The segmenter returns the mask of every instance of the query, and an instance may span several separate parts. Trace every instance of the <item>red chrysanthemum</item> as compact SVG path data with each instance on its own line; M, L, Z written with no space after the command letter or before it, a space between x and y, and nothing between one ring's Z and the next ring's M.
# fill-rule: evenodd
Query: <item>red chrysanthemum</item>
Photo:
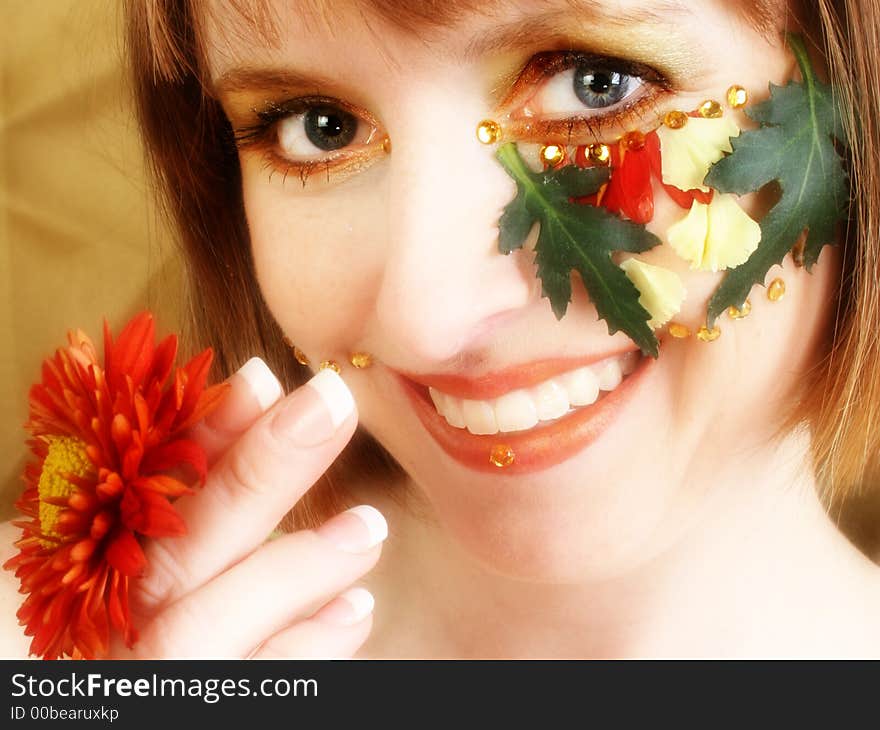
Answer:
M43 363L42 382L30 388L30 417L25 427L33 437L28 443L35 458L24 469L26 488L16 505L29 519L14 523L23 529L18 553L4 564L4 569L14 570L26 598L16 616L32 638L30 653L47 658L95 658L106 654L112 626L130 647L137 639L128 604L129 583L141 574L147 561L137 536L164 537L183 534L186 529L170 500L191 491L192 482L204 483L206 464L203 450L183 433L217 404L225 388L223 384L205 388L213 353L209 348L172 373L177 352L177 337L171 334L156 346L153 316L147 311L132 318L114 343L106 321L104 327L104 365L100 365L93 342L80 330L68 333L69 344Z

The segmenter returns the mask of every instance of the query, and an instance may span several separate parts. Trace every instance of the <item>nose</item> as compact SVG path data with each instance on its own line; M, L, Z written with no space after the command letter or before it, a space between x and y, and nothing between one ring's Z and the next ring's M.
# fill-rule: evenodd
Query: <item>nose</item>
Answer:
M387 253L375 309L383 341L404 363L415 364L446 362L467 351L490 346L496 329L503 321L512 320L535 298L536 285L533 253L521 250L505 257L498 250L498 218L517 190L514 183L494 157L494 148L479 144L475 128L482 117L479 103L463 109L461 88L442 95L435 86L431 94L413 94L406 109L399 110L390 133L392 141L387 206Z

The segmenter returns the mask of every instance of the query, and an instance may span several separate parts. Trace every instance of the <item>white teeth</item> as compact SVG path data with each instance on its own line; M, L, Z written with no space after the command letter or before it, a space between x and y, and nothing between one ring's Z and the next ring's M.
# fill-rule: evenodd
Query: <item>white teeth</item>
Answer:
M503 432L529 429L536 425L539 419L534 400L526 391L521 389L513 391L498 398L495 402L495 412L498 429Z
M590 405L597 400L599 393L599 382L597 376L590 367L583 367L562 375L560 379L568 394L569 402L571 406L581 406Z
M565 414L569 408L569 401L567 391L552 379L540 384L531 389L530 393L535 402L538 419L543 420L552 420Z
M465 399L462 403L462 409L466 428L472 433L476 435L494 434L498 432L498 429L493 405L488 401L470 400Z
M620 384L623 378L634 370L639 360L637 351L558 375L528 389L517 389L492 400L461 399L429 387L429 394L437 410L452 427L465 428L476 436L531 429L542 421L550 421L565 415L571 407L587 406L596 402L601 391L610 392Z
M443 414L450 425L457 428L466 428L466 422L465 422L461 400L447 395L445 405L446 409Z
M600 391L612 391L619 385L622 380L623 375L619 361L616 359L610 359L599 363L597 373Z
M447 399L446 395L430 386L429 389L429 394L438 412L442 414L445 413L445 404Z

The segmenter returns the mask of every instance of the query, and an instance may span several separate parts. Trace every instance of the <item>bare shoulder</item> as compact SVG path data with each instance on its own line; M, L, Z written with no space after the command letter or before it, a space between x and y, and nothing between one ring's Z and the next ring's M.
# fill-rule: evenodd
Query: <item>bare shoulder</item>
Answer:
M22 601L22 596L18 591L19 583L12 572L0 569L0 658L24 658L28 657L29 638L24 635L23 630L19 625L15 614ZM14 541L20 536L20 531L9 522L0 522L0 565L15 554Z

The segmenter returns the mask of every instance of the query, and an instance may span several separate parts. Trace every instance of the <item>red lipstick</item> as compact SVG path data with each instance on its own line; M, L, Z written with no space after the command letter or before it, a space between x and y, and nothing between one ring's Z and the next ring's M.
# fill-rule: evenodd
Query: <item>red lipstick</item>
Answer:
M471 469L503 475L523 474L548 468L569 458L586 447L601 435L634 394L655 362L651 357L643 357L633 372L614 390L605 394L594 404L582 407L552 422L528 430L476 436L465 429L453 427L437 412L428 393L428 386L459 398L489 400L517 388L529 387L561 373L632 351L626 350L588 358L543 360L474 378L455 375L407 375L393 371L426 430L449 456ZM499 444L509 446L515 454L514 463L501 469L489 460L492 448Z

